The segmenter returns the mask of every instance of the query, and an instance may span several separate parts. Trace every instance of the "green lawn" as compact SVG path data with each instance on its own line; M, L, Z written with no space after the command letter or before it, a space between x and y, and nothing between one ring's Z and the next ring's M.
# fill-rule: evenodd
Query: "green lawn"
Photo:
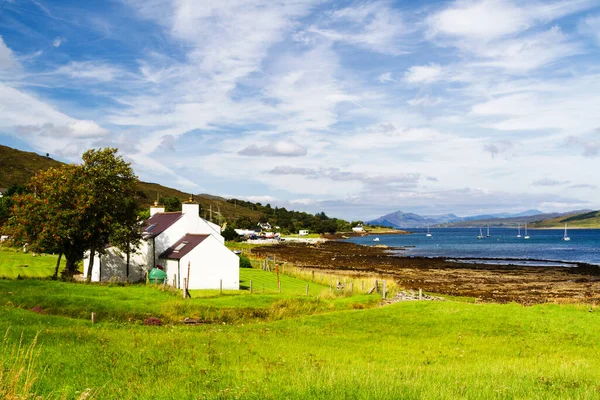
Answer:
M122 322L104 322L94 325L85 320L39 314L15 307L0 307L0 332L10 328L4 345L17 343L21 338L28 344L38 332L38 378L32 390L40 394L59 393L71 398L87 388L97 389L96 398L103 399L271 398L385 399L396 398L420 399L560 398L567 399L599 398L600 360L600 313L588 311L589 307L545 305L528 307L512 304L473 304L451 302L409 302L373 309L338 311L269 322L151 327Z
M57 256L44 254L33 256L28 253L19 252L12 249L4 249L0 246L0 278L32 277L36 278L52 276L56 265ZM65 265L64 257L61 261L61 270Z
M440 399L595 399L600 397L600 309L589 305L539 305L527 308L516 304L477 304L449 299L443 302L405 302L378 308L378 295L331 296L327 287L312 287L308 297L304 293L306 282L282 275L282 294L277 293L275 274L258 269L241 270L242 285L252 279L255 292L243 291L193 291L193 298L184 300L178 292L161 291L160 286L132 285L127 286L69 283L38 279L0 280L0 398L14 398L15 388L26 388L24 375L16 376L20 366L32 365L31 387L25 394L37 393L45 398L79 398L88 388L96 399ZM144 326L143 321L151 316L163 320L163 326ZM186 316L204 322L192 327L181 323ZM89 313L97 313L97 324L91 325ZM30 357L24 351L38 338Z

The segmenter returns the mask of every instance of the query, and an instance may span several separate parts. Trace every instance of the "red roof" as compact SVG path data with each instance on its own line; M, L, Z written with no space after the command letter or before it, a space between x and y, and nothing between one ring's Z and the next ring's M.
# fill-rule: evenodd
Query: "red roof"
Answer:
M157 236L163 232L171 226L178 220L183 216L182 212L170 212L166 213L157 213L148 219L144 225L144 229L143 234L144 238L152 238Z
M182 258L195 248L195 247L201 243L211 235L205 234L190 234L188 233L180 239L174 244L162 253L158 258L167 259L174 259L178 260Z

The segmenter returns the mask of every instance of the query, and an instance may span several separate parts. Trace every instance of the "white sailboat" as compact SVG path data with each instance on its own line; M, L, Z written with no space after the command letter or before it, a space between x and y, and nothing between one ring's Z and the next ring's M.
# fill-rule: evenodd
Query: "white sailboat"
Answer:
M484 238L481 226L480 229L480 233L478 237L477 235L477 239L482 239Z
M530 239L530 236L528 235L527 228L527 224L525 224L525 234L524 239Z
M374 242L378 242L381 240L377 237L376 237L374 238L373 239Z
M517 238L521 238L522 236L521 237L520 224L518 227L518 233Z
M570 238L567 233L567 223L565 223L565 228L564 232L563 241L570 241Z
M487 228L487 237L490 238L490 226L488 223Z
M427 231L426 236L428 237L432 237L432 234L430 232L429 225L427 225Z

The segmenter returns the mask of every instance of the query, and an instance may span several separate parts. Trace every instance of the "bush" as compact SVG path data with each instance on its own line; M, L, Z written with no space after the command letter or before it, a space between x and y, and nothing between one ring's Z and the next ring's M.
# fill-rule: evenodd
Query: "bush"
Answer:
M229 224L221 233L221 234L226 241L233 241L238 239L239 235L236 233L234 228L230 225Z
M251 262L250 261L247 257L243 255L239 255L240 261L239 265L241 269L242 268L252 268Z

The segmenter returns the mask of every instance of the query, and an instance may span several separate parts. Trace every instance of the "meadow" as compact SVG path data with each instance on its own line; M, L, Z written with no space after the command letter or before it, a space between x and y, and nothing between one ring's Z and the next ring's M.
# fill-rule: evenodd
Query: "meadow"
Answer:
M241 270L243 284L264 281L265 292L244 290L238 292L194 291L191 299L181 299L181 294L150 285L92 285L37 279L0 279L0 333L4 334L0 364L0 397L10 398L20 387L25 395L35 393L45 398L150 399L252 399L275 398L298 399L421 399L600 398L600 310L594 306L546 304L526 307L516 304L477 303L448 297L445 301L411 301L379 306L380 295L330 293L330 287L288 276L280 294L272 272L252 269ZM150 317L160 319L163 325L148 326L143 323ZM181 323L186 316L200 322L192 326ZM0 277L4 268L4 253L0 251ZM98 313L95 325L90 320L90 312ZM305 295L307 281L315 289Z

